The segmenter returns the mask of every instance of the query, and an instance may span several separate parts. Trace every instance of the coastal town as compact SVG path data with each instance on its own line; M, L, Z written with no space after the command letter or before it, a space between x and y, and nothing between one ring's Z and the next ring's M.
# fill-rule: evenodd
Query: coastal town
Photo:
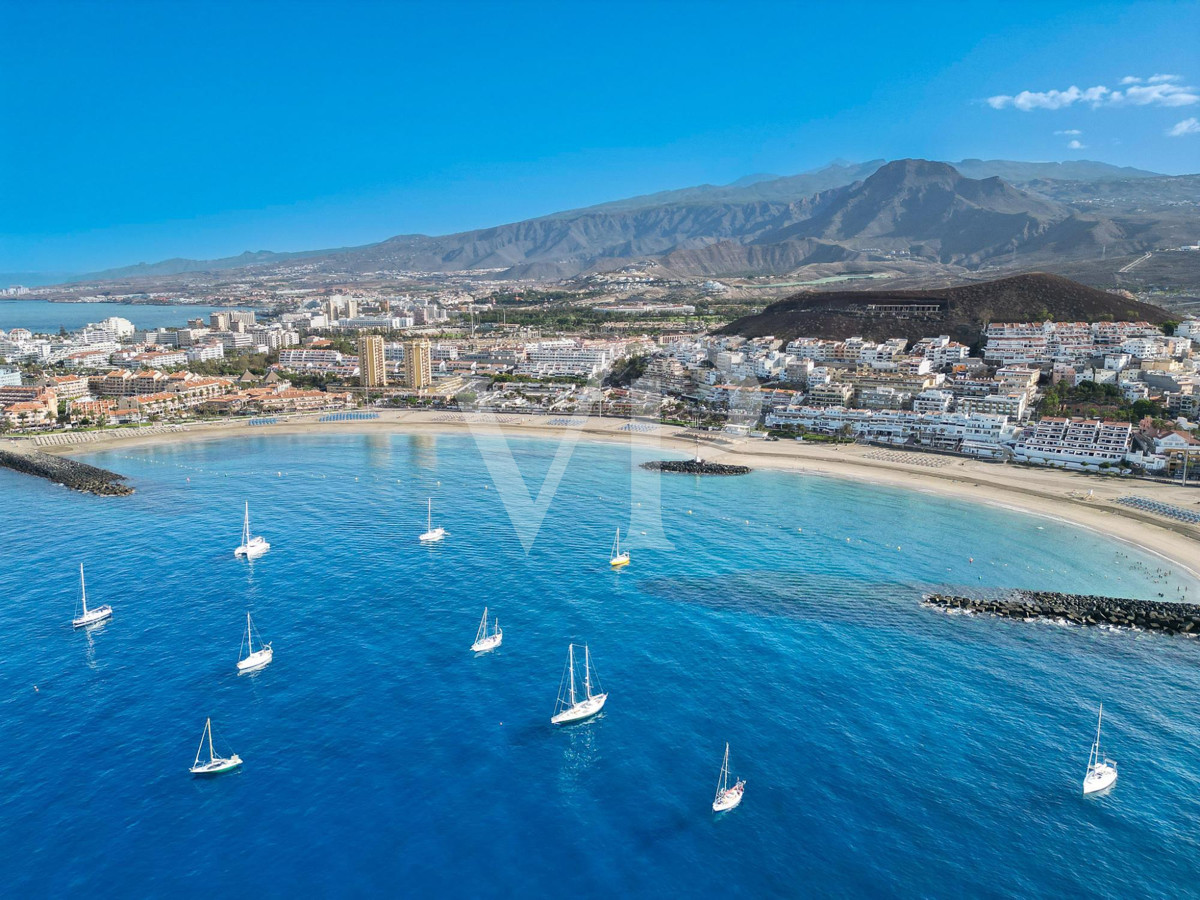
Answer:
M567 331L475 320L489 305L460 295L439 300L372 294L333 294L317 299L218 311L175 328L139 329L138 306L70 333L38 334L17 326L0 332L0 428L15 435L78 435L96 429L377 408L461 410L513 415L577 415L634 417L747 437L833 442L852 441L993 460L1133 476L1200 481L1200 320L1188 316L1165 327L1142 321L988 323L972 347L939 334L917 340L745 337L684 328L671 310L662 317L631 316L622 325Z

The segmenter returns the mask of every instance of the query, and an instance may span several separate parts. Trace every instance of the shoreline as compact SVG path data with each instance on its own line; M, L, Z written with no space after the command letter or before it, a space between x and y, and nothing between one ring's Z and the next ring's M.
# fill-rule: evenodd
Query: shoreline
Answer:
M852 444L809 444L790 440L768 441L707 432L698 434L701 455L709 462L862 481L998 507L1079 526L1135 546L1178 567L1200 581L1200 527L1169 521L1114 502L1120 496L1136 496L1190 508L1200 502L1200 490L1153 482L1048 469L1036 469L917 451ZM191 424L147 434L135 429L94 433L82 442L35 447L47 453L67 456L123 448L243 437L389 433L471 433L551 439L570 431L591 442L624 444L693 456L697 448L697 434L680 428L636 420L570 416L491 415L451 412L378 410L379 419L319 423L320 413L281 418L275 425L249 426L247 421ZM16 443L35 450L34 439L22 438L0 443L12 450ZM687 477L666 472L662 477Z

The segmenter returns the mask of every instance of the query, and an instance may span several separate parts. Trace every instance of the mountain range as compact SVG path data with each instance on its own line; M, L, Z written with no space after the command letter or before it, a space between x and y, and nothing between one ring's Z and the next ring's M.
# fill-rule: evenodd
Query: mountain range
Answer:
M294 253L258 252L212 261L175 260L110 270L75 279L93 281L285 266L296 260L325 271L359 274L380 271L438 272L485 271L496 277L554 280L633 267L672 277L784 274L812 264L911 263L968 270L1017 266L1032 268L1050 261L1117 256L1200 241L1200 175L1170 176L1089 161L1037 163L970 159L953 163L909 159L860 163L841 162L795 176L754 175L723 186L706 185L645 195L504 225L443 236L403 235L365 246Z

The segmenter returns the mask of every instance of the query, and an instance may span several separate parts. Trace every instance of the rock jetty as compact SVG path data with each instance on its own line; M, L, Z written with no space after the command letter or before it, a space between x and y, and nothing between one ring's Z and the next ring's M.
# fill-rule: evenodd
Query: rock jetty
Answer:
M642 468L654 471L701 475L742 475L747 474L752 470L746 466L719 464L697 459L683 460L650 461L641 464Z
M1021 619L1048 618L1063 620L1080 625L1107 625L1159 631L1170 634L1200 634L1200 605L1169 602L1155 602L1124 598L1029 591L1017 591L1001 597L977 598L937 594L926 595L925 601L931 605L949 609L957 609Z
M0 465L27 474L41 477L75 490L100 495L111 495L120 496L132 494L135 489L123 483L124 476L68 458L55 456L36 451L27 453L0 450Z

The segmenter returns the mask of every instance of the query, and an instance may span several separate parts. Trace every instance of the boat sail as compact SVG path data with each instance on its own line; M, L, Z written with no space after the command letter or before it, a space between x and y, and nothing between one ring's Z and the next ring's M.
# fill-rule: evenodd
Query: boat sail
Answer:
M498 619L493 619L493 631L488 634L488 608L485 607L475 640L471 647L472 651L478 653L489 652L502 644L503 633L498 623Z
M239 674L255 671L264 668L273 660L273 650L270 643L264 643L259 635L260 646L258 650L254 649L253 642L256 631L253 625L249 611L247 614L246 630L243 639L242 645L247 651L247 655L243 659L240 649L237 669Z
M568 659L560 687L554 715L551 720L552 724L562 725L575 723L589 718L600 712L607 699L607 693L599 692L600 686L591 666L588 644L584 648L584 698L577 697L575 671L576 666L574 649L575 645L569 644Z
M628 551L622 552L620 546L620 532L618 527L610 556L610 565L614 568L618 568L626 566L630 563L630 556Z
M733 786L729 787L729 745L727 741L725 748L725 752L716 792L712 806L713 812L722 812L731 810L739 805L743 798L745 781L737 778Z
M1118 776L1116 763L1103 755L1100 744L1100 737L1103 709L1102 703L1099 712L1096 737L1090 751L1087 770L1083 784L1083 791L1084 795L1100 792L1112 786L1116 781Z
M239 546L234 552L235 557L243 557L249 560L256 559L269 551L270 545L262 536L251 536L248 508L248 501L245 505L245 511L241 542Z
M432 525L432 499L429 497L427 511L427 531L419 536L420 542L431 543L441 541L446 535L445 529L441 527L434 528Z
M226 758L216 757L213 745L213 735L211 723L211 718L206 720L206 724L196 756L194 763L190 770L193 775L214 775L233 770L241 766L242 762L241 758L235 753ZM201 762L201 756L206 740L208 745L209 753L209 758L207 762Z
M110 619L114 613L109 605L103 605L89 610L86 603L86 588L83 567L80 563L81 600L83 612L72 620L73 627L78 628L96 624Z

